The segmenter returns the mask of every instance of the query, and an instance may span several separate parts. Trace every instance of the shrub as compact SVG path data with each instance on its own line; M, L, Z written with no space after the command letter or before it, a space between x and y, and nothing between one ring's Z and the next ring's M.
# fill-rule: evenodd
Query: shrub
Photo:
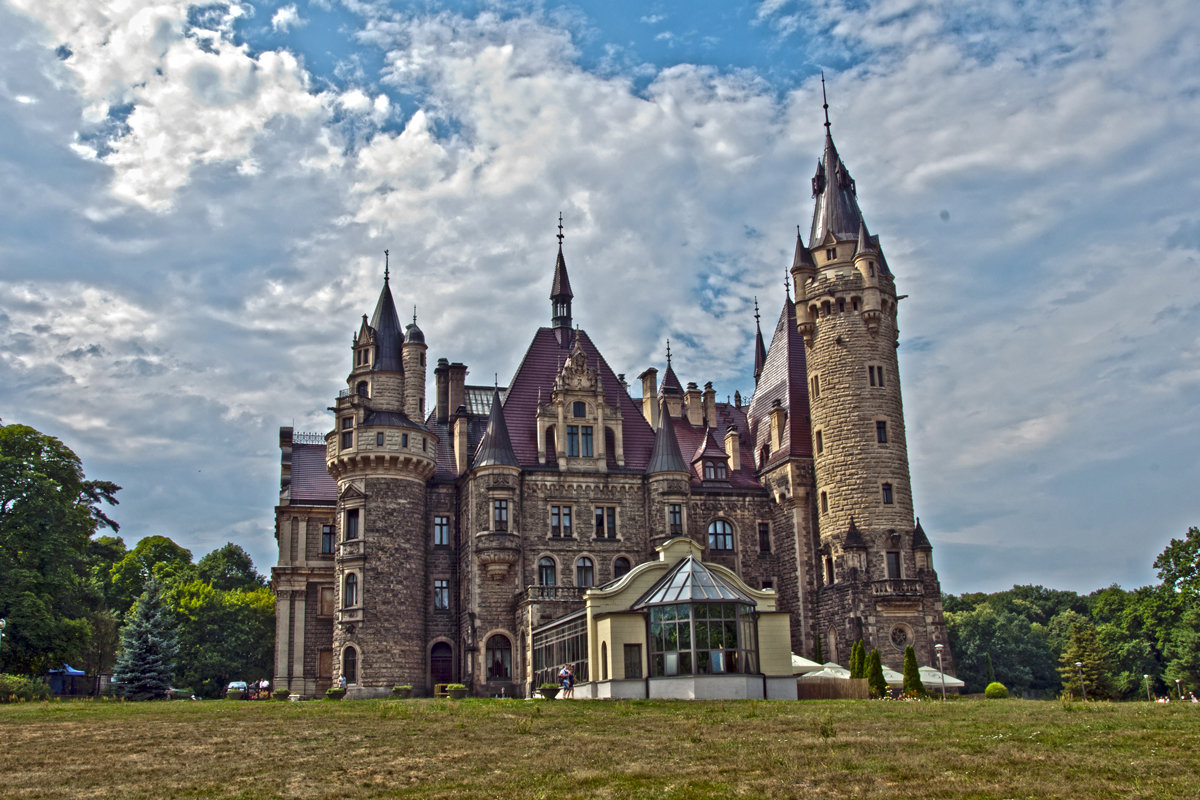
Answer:
M881 658L877 649L872 649L866 658L866 676L872 697L879 698L889 697L888 687L882 671Z
M49 687L39 680L12 674L0 674L0 703L23 702L49 699L51 694Z
M393 685L392 692L393 697L402 698L406 698L410 697L413 689L412 685L406 685Z
M332 687L326 690L326 699L331 700L341 700L345 695L347 690L345 688L337 687Z
M448 691L459 690L463 690L467 689L466 685L459 683L450 683L445 685L445 689Z
M1009 697L1009 691L1001 682L992 682L986 686L984 694L987 699L1005 699Z
M910 644L905 650L903 674L903 689L906 694L923 699L927 697L927 692L921 680L914 647Z

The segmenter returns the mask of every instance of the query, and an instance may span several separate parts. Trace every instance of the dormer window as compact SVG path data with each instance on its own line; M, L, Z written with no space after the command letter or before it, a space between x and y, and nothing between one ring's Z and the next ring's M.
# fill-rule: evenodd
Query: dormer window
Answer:
M705 480L725 480L727 476L726 464L723 460L711 459L704 461L703 471Z
M837 252L836 248L827 248L826 253L826 260L829 261L835 260L837 256Z

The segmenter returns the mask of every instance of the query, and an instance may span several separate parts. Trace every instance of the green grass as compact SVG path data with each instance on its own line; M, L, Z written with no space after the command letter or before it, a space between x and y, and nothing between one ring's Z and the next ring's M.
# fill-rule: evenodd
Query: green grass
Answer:
M0 798L477 798L826 798L1200 798L1200 707L1189 704L1072 704L1015 700L902 703L864 701L740 702L466 700L405 700L286 703L221 701L154 703L64 702L0 706Z

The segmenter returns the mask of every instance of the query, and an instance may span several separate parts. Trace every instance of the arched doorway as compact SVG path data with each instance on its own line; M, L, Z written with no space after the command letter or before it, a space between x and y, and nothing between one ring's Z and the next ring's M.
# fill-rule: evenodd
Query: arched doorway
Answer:
M430 654L430 669L431 679L434 684L454 682L453 667L453 655L451 646L444 642L439 642L433 645Z
M488 638L485 649L485 662L487 681L501 681L506 682L511 680L512 655L510 640L505 636L498 633Z

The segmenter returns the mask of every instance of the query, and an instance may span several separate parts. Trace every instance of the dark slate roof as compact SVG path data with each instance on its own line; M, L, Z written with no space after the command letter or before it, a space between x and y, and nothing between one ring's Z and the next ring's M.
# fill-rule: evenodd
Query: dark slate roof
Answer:
M643 472L649 462L654 442L654 432L587 334L583 330L539 328L515 373L504 401L503 409L514 453L521 467L537 467L536 415L539 398L544 402L549 402L554 383L577 337L591 367L597 369L607 404L620 409L623 419L623 440L626 469Z
M809 242L811 246L819 246L831 232L837 240L856 240L862 218L856 197L856 190L854 182L837 152L831 136L827 129L824 153L813 181L813 188L816 201Z
M797 238L795 251L793 261L793 269L804 267L816 268L810 250L804 245L798 226L797 231Z
M923 529L918 518L913 532L913 549L931 550L932 546Z
M383 411L368 409L363 422L363 426L397 426L414 427L419 429L425 426L410 419L403 412L395 411Z
M844 547L848 549L867 549L867 545L863 539L859 530L856 525L853 517L851 517L848 529L845 538Z
M683 388L672 367L669 360L659 391L660 396L667 394L683 394Z
M569 298L573 298L573 293L571 289L567 272L562 247L560 242L554 271L554 275L550 299L555 299L564 296Z
M722 459L727 456L722 446L716 441L711 428L705 428L703 436L699 444L695 449L690 462L694 464L705 458L711 458Z
M337 485L326 469L326 445L292 444L290 498L292 503L304 503L335 504L337 500Z
M753 445L752 452L756 454L770 442L770 412L775 400L779 400L788 413L787 422L788 446L784 448L771 448L770 467L788 457L812 457L812 441L807 389L807 376L803 341L796 327L795 308L791 299L787 297L776 326L761 375L747 413L751 435Z
M744 407L739 408L727 403L717 403L716 408L716 420L711 431L704 425L692 426L685 417L672 420L675 436L679 444L682 459L686 464L694 454L703 453L709 432L721 432L721 439L723 443L724 433L731 426L738 430L740 446L740 469L736 471L727 470L727 481L718 483L722 491L730 488L741 490L761 490L761 485L755 474L752 445ZM701 488L701 473L688 467L694 488Z
M425 343L425 338L423 333L414 320L414 322L405 327L405 343Z
M371 320L371 327L375 330L376 342L376 353L372 371L382 371L403 372L401 347L403 342L399 319L387 277Z
M503 412L498 389L494 391L487 427L475 453L472 467L493 466L519 466L513 450Z
M756 310L756 338L754 348L754 366L753 377L757 383L762 372L766 358L766 350L763 339L760 325L758 319L758 315Z
M714 572L689 554L672 568L632 605L632 609L641 609L649 606L699 602L737 602L755 606L757 602L721 575Z
M654 445L651 458L646 470L648 474L671 472L690 473L689 468L681 453L674 429L674 425L667 406L665 402L660 404L660 425L655 435Z

